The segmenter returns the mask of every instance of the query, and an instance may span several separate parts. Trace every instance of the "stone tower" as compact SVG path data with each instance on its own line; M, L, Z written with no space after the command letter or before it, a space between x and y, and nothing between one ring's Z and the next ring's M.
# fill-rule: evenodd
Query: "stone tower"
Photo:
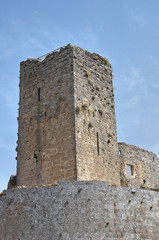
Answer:
M118 161L118 152L116 128L113 87L112 80L112 69L107 59L103 58L97 54L86 51L78 47L69 45L47 55L44 60L38 59L29 59L21 63L20 70L20 92L19 115L18 147L17 166L17 185L33 186L40 184L49 184L56 180L108 180L110 184L119 185L120 179L120 169Z

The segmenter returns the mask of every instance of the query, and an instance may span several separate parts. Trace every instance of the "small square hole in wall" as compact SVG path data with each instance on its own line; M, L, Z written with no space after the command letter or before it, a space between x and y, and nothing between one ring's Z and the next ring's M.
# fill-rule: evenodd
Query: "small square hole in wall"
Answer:
M135 165L132 165L126 164L126 175L130 176L134 176L135 175L134 166Z

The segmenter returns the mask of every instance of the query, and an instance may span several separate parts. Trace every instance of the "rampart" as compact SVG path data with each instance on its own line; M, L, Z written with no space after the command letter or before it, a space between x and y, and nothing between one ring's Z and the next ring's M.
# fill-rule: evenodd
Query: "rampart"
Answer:
M30 59L21 63L20 78L20 93L17 167L17 177L12 175L7 188L14 188L0 193L0 240L104 240L157 240L159 235L159 185L159 161L155 154L131 145L123 143L117 144L117 140L112 75L112 69L108 60L94 53L90 53L78 47L69 45L47 55L43 59Z
M105 182L85 182L75 181L71 182L61 182L56 186L10 190L4 192L0 199L0 240L7 240L74 240L121 240L157 240L159 235L159 192L137 189L116 187L110 186Z
M155 154L153 153L137 147L135 146L124 143L120 143L118 144L119 150L119 158L121 166L121 186L123 186L139 188L154 189L159 190L159 160ZM129 176L127 173L127 167L130 167L132 172Z

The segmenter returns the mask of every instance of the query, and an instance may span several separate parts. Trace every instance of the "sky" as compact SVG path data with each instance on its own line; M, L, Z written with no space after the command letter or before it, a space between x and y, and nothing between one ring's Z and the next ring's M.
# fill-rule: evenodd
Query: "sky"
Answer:
M153 152L159 156L159 110L158 106L159 100L159 6L159 0L60 0L0 0L1 5L0 10L0 116L0 192L7 187L7 183L11 174L16 174L16 146L18 127L17 123L19 94L19 66L20 62L29 58L36 58L65 45L69 43L73 45L79 46L91 52L95 52L109 59L112 65L114 73L115 108L116 112L118 141L129 143Z

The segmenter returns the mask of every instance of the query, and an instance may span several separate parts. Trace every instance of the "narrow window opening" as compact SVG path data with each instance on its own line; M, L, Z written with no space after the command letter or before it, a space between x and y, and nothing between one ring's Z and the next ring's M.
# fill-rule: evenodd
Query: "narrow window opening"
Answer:
M40 101L40 90L42 89L38 88L38 101Z
M154 162L154 158L153 156L153 160Z
M129 176L134 176L134 166L132 165L126 165L126 174Z
M99 135L97 131L97 153L99 156Z
M118 154L121 155L121 151L119 151Z
M146 180L143 180L144 185L146 182Z

